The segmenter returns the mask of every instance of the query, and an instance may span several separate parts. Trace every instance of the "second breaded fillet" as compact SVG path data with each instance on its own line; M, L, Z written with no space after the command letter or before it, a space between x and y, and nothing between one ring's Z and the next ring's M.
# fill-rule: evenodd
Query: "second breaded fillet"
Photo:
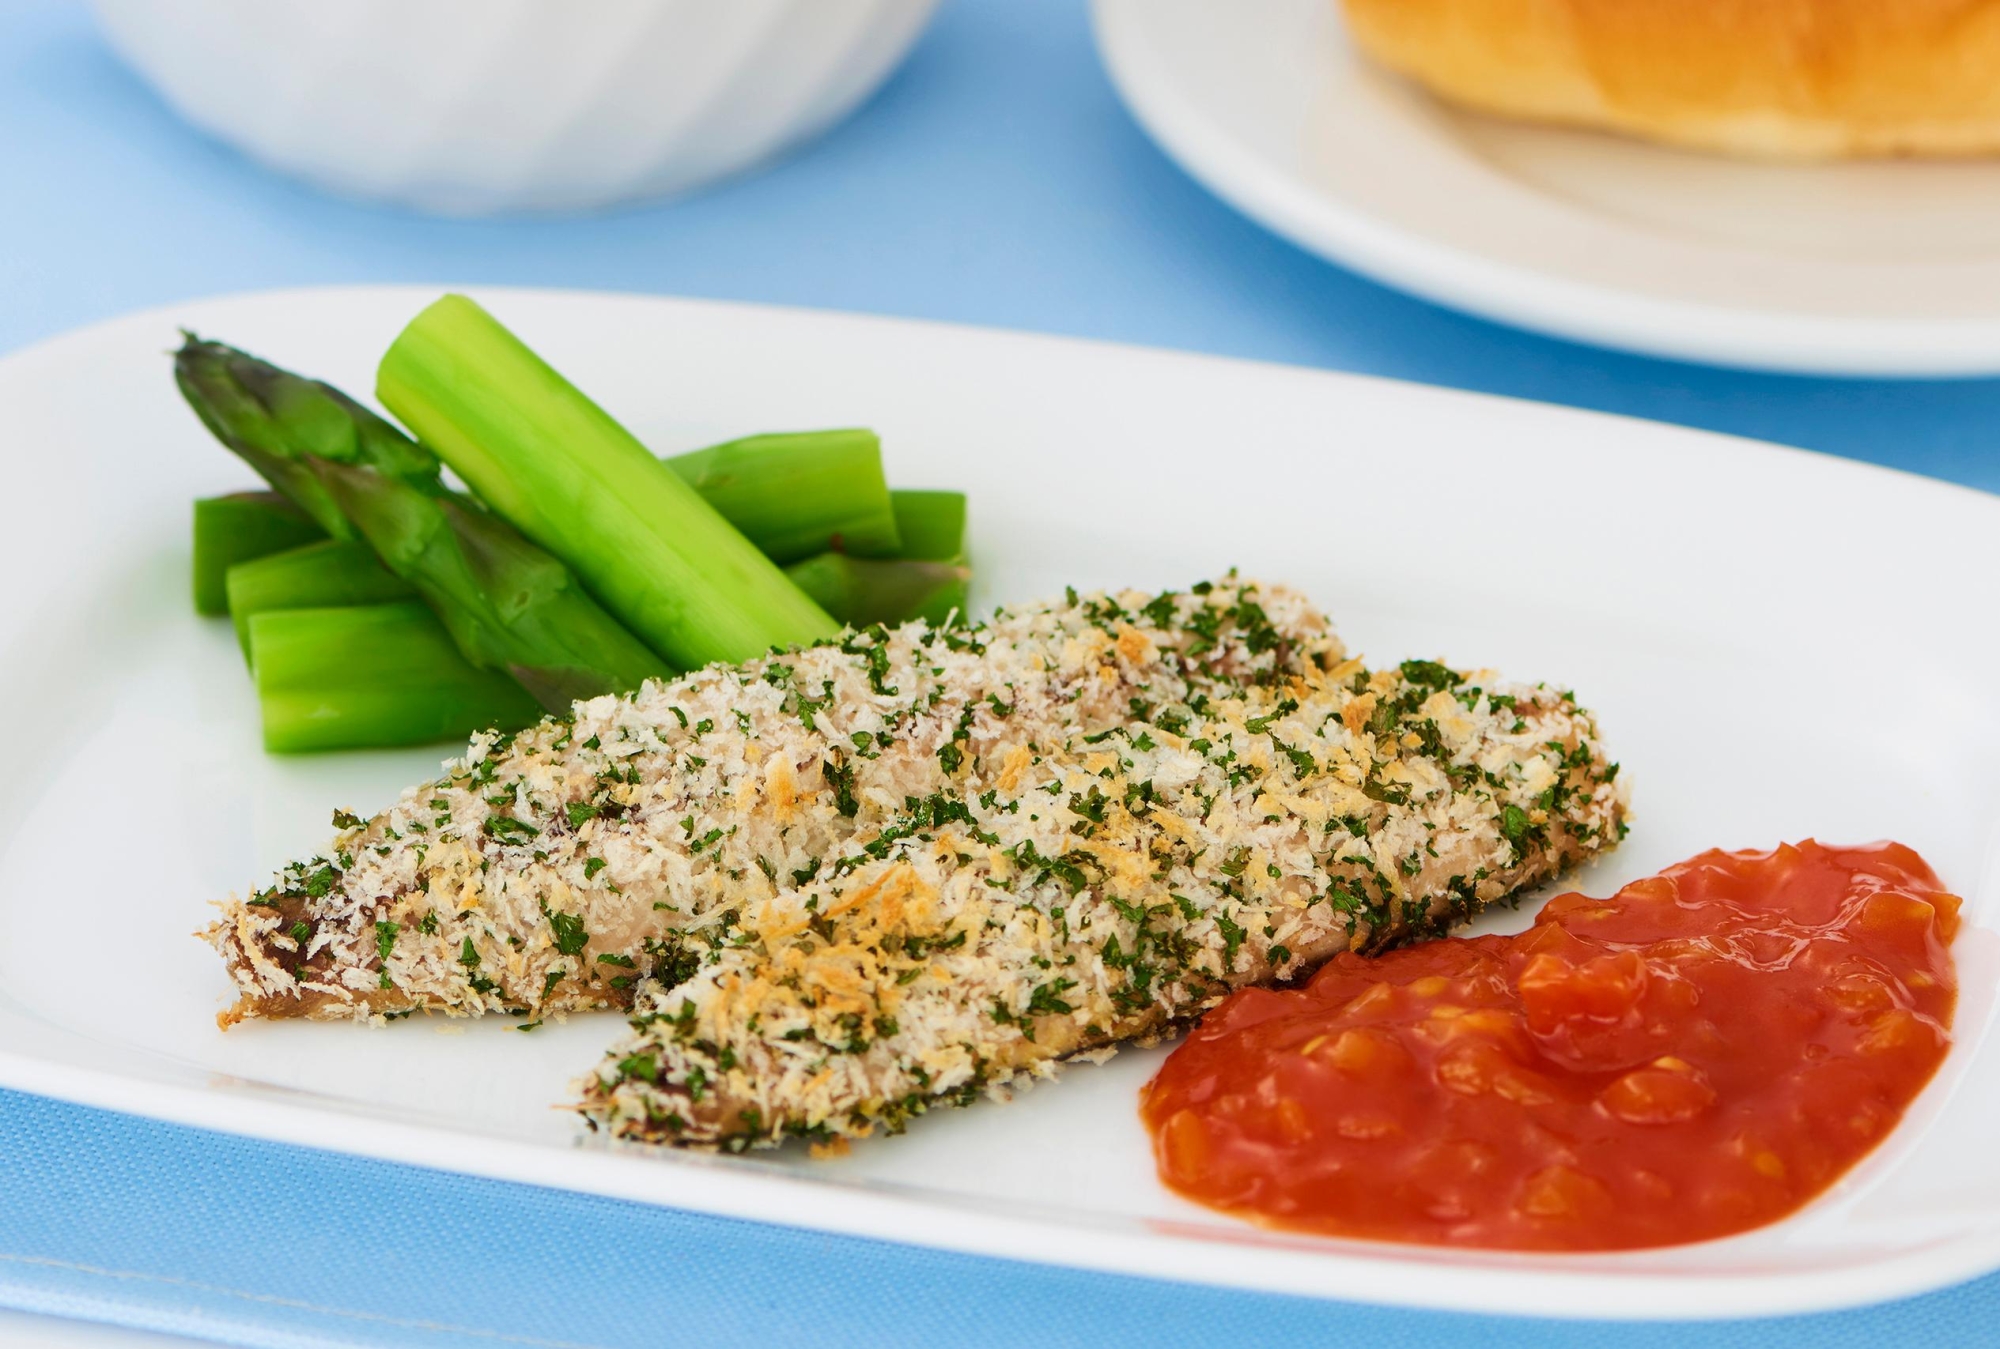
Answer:
M745 908L739 940L679 986L647 985L627 1036L581 1085L584 1112L622 1138L728 1148L863 1136L1025 1075L1044 1075L1069 1054L1165 1033L1244 986L1300 974L1334 954L1440 933L1486 904L1520 893L1623 836L1624 801L1591 719L1566 692L1505 685L1422 660L1371 673L1329 649L1282 675L1215 686L1176 707L1135 705L1122 725L1041 740L1033 766L1015 776L983 763L846 850L809 882Z

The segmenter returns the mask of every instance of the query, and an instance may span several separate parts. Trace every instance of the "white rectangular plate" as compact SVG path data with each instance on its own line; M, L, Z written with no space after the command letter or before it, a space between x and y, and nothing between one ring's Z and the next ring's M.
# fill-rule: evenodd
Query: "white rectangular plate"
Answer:
M1422 655L1564 684L1596 710L1636 789L1637 826L1625 847L1575 880L1596 894L1708 847L1893 837L1919 848L1968 902L1957 1042L1939 1077L1886 1146L1795 1219L1728 1241L1620 1255L1539 1256L1431 1250L1271 1235L1177 1200L1156 1183L1134 1096L1164 1051L1131 1052L1014 1100L935 1116L826 1164L795 1151L744 1159L633 1152L593 1142L558 1104L617 1028L592 1015L522 1036L508 1022L214 1025L231 992L215 955L191 937L217 898L322 845L333 807L370 812L437 767L436 750L282 759L260 752L253 697L226 622L195 619L186 599L188 501L249 480L178 402L165 354L182 324L367 394L378 354L435 290L301 290L197 303L104 324L0 361L0 414L10 431L8 519L0 551L0 705L9 709L0 797L0 1083L195 1125L679 1207L1004 1256L1257 1288L1417 1305L1597 1316L1728 1315L1844 1305L1914 1292L2000 1266L2000 1164L1986 1122L2000 1116L2000 1057L1992 1048L1997 718L1990 684L2000 656L2000 500L1833 459L1650 424L1331 374L935 325L710 303L541 292L484 294L497 314L662 452L753 431L864 423L882 431L893 481L969 491L984 604L1095 585L1181 585L1232 566L1300 585L1334 615L1350 645L1379 661Z

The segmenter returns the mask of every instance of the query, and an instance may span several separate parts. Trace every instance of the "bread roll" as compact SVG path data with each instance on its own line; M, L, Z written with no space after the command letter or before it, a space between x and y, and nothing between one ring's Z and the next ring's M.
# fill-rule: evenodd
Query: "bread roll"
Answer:
M1531 120L1612 129L1684 146L1768 158L1910 155L1967 156L2000 152L2000 0L1343 0L1352 34L1364 51L1448 99L1476 109Z

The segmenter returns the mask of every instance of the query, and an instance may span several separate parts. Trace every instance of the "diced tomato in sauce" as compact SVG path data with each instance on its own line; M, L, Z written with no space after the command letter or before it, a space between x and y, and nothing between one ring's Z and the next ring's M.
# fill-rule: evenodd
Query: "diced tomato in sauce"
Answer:
M1882 1140L1935 1071L1947 1048L1956 987L1950 950L1960 904L1914 851L1894 843L1835 849L1811 841L1766 852L1708 852L1600 901L1570 893L1551 900L1527 933L1441 940L1370 958L1343 954L1297 991L1241 991L1210 1014L1146 1088L1142 1104L1163 1181L1188 1198L1274 1227L1384 1240L1495 1248L1591 1250L1671 1245L1733 1234L1783 1217L1818 1195Z

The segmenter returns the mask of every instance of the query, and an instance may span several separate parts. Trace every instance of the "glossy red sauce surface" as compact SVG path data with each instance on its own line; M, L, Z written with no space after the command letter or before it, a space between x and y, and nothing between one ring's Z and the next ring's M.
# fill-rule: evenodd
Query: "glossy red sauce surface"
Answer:
M1708 852L1601 900L1559 895L1520 936L1440 940L1371 958L1341 955L1298 991L1244 990L1213 1011L1146 1088L1142 1103L1163 1181L1186 1197L1275 1227L1373 1239L1497 1248L1586 1250L1666 1245L1728 1235L1775 1220L1811 1200L1885 1137L1945 1054L1956 990L1950 950L1960 905L1915 852L1896 844L1837 849L1810 842L1765 853Z

